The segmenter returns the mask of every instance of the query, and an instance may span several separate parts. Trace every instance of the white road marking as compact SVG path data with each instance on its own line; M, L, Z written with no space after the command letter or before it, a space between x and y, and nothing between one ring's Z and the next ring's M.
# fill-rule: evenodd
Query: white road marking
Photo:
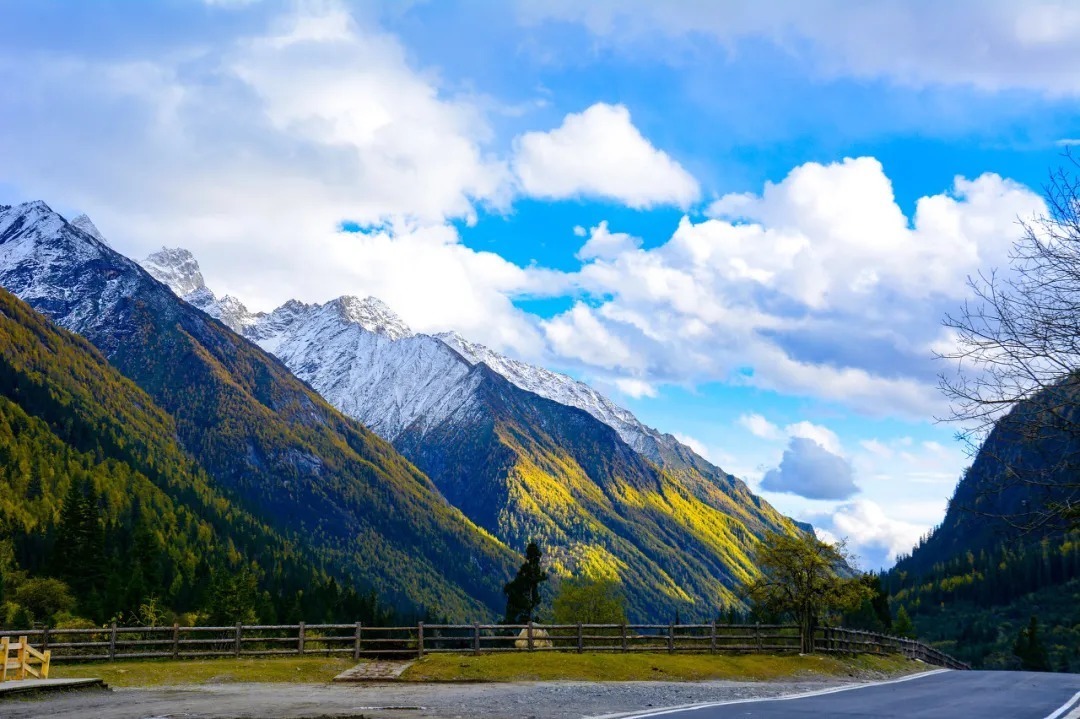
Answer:
M1063 705L1051 714L1044 718L1046 719L1057 719L1072 707L1080 702L1080 692L1078 692ZM1064 717L1064 719L1072 719L1075 717L1080 717L1080 706L1078 706L1077 711L1070 713L1068 717Z
M795 694L783 695L772 697L752 698L693 704L677 706L643 712L621 713L590 717L589 719L647 719L647 718L716 707L751 703L794 700L843 692L872 687L901 683L950 671L949 669L939 669L906 676L898 679L869 683L849 685ZM1045 719L1058 719L1058 715L1054 715Z

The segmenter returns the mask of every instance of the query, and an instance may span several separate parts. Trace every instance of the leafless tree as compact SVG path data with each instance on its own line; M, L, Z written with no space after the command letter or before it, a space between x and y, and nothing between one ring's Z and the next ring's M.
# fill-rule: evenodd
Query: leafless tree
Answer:
M1041 532L1080 524L1080 184L1075 173L1079 165L1069 156L1072 165L1054 172L1043 189L1047 213L1032 220L1021 220L1019 237L1012 250L1008 270L982 273L968 280L974 296L954 315L947 315L943 324L957 335L956 351L938 354L956 369L940 375L940 387L952 405L949 419L960 422L960 435L973 451L981 449L971 470L980 472L981 488L964 509L995 516L1022 530ZM990 494L1010 495L1011 501L987 501Z

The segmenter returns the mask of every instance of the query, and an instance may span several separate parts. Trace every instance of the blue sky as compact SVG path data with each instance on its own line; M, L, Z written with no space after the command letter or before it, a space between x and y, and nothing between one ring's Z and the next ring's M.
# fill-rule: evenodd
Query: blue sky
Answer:
M211 286L265 310L291 298L320 302L341 294L380 296L419 332L453 329L509 354L590 380L652 425L679 435L729 471L743 476L779 508L849 541L867 566L886 566L936 522L967 459L952 437L957 428L933 422L948 411L937 391L932 351L949 347L940 317L964 301L966 275L1006 264L1018 219L1040 213L1039 187L1078 130L1080 10L1056 2L846 3L519 0L515 2L385 2L226 0L146 3L1 0L0 203L42 198L64 213L87 212L117 249L138 258L165 244L193 250Z

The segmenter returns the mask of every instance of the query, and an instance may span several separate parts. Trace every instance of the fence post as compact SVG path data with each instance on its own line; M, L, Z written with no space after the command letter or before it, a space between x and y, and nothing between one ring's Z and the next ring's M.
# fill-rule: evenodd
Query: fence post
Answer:
M298 634L297 653L302 656L305 652L305 624L302 620L298 626Z
M239 657L241 653L241 646L242 626L242 622L237 622L235 632L235 642L234 653L236 657Z
M714 618L710 623L710 653L716 653L717 643L716 622Z
M25 680L26 676L26 670L28 662L27 652L28 636L21 636L19 639L19 648L16 655L16 659L18 663L17 678L20 680Z
M627 626L625 622L621 624L621 649L624 654L628 651L628 637Z
M473 626L473 654L480 654L480 624L476 621Z
M172 634L172 659L178 659L179 651L179 626L178 622L174 622Z
M358 661L360 657L361 647L362 623L358 621L355 623L354 642L354 649L353 651L354 661Z
M112 621L110 627L109 652L109 660L111 661L115 660L116 653L117 633L117 625L115 621Z
M754 630L754 635L756 647L758 652L762 652L762 640L760 632L760 621L755 623Z
M583 626L581 622L577 622L577 653L582 653L584 648L583 639Z
M674 623L669 621L668 640L668 653L674 653Z
M43 630L43 643L42 650L43 652L48 650L50 629L46 625Z
M418 629L417 636L418 640L417 645L417 650L418 658L423 658L424 652L424 622L418 622L417 629Z
M533 625L533 621L530 619L527 626L527 648L530 652L534 650L534 640Z

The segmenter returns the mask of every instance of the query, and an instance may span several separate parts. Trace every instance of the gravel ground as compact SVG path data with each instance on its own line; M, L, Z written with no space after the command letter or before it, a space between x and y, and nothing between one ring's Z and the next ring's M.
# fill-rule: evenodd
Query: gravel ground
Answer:
M30 699L8 699L0 703L0 715L7 719L38 719L45 716L61 719L271 719L327 719L331 717L400 718L569 719L710 701L789 694L840 685L844 682L819 680L794 682L614 682L610 683L566 682L470 684L390 684L368 685L278 684L229 684L65 693Z

